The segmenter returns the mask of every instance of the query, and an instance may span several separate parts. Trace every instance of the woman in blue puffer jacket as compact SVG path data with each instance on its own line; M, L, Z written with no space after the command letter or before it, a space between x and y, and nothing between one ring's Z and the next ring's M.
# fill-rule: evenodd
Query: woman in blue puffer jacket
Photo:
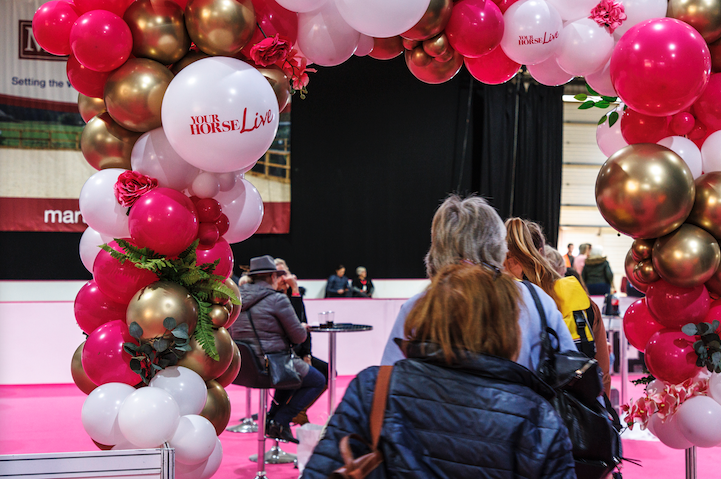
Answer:
M408 359L394 363L379 445L385 460L368 478L537 478L571 479L576 477L568 432L548 400L555 393L531 371L514 362L520 349L519 310L519 288L509 276L485 265L457 264L445 268L435 276L427 292L417 302L405 321L405 340L401 346ZM309 479L324 478L344 464L339 451L339 440L350 434L356 434L370 444L369 418L378 368L373 367L363 371L353 380L301 476ZM367 452L361 442L352 441L356 457Z

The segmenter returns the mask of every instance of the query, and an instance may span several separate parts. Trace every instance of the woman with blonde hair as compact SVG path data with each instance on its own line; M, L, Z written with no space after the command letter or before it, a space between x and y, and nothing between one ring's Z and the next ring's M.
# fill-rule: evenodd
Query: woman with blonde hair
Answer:
M380 467L388 478L415 477L576 478L567 428L548 401L553 395L552 390L529 370L515 362L520 350L519 303L522 291L510 276L489 266L462 262L447 266L434 274L431 285L411 310L405 322L405 341L400 341L408 359L397 362L392 369L379 444L384 460ZM303 473L304 479L325 478L345 463L338 443L352 433L365 440L370 437L369 416L379 369L372 367L363 371L352 381ZM367 452L354 447L358 455Z

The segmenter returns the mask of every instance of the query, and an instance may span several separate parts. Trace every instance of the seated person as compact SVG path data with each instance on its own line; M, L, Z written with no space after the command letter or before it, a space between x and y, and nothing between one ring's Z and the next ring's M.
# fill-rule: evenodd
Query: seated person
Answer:
M356 277L353 281L352 286L352 290L353 296L364 297L372 297L374 290L374 286L371 280L367 275L367 271L365 267L361 266L356 268Z
M342 264L335 267L335 273L329 277L327 281L325 298L344 297L350 296L350 287L349 289L350 280L345 275L346 268Z

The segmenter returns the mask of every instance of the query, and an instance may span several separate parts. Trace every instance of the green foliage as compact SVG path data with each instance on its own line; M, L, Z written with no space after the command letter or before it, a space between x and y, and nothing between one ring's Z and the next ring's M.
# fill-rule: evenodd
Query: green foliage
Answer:
M721 373L721 339L717 333L720 324L718 320L714 320L713 322L709 323L704 322L696 324L691 323L687 324L682 327L682 332L689 336L694 336L698 338L693 344L693 348L697 355L696 365L699 367L706 367L708 371L712 372Z
M631 383L637 386L640 385L646 385L656 379L653 375L649 374L636 380L632 380Z
M184 355L186 351L190 350L188 334L188 326L184 323L176 326L176 319L169 317L164 320L165 333L149 340L143 340L142 343L127 342L123 344L123 350L132 356L129 365L134 372L140 375L144 383L148 384L157 372L169 366L176 365ZM142 327L136 322L132 322L129 328L133 337L139 340L143 333Z
M195 331L195 337L196 339L208 356L217 361L219 360L219 356L215 344L213 333L213 324L210 318L209 313L212 306L212 303L200 300L198 296L194 296L198 304L198 320Z
M575 99L583 103L578 108L582 110L593 108L593 107L605 109L609 107L619 99L619 98L602 95L596 92L586 83L588 94L578 94L574 96ZM613 126L619 118L619 114L614 111L609 115L605 115L598 121L598 125L602 125L608 118L609 122L609 126ZM595 100L589 99L589 95L596 97L600 97L600 100Z

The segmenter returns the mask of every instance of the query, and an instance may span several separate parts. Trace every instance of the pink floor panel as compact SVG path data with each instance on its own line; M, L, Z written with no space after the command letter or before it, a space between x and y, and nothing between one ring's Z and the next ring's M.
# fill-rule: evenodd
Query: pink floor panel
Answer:
M0 454L44 453L97 450L83 429L80 420L80 410L86 396L73 385L25 385L21 386L0 386ZM642 461L642 468L627 463L623 471L625 479L670 478L685 479L684 451L670 449L656 441L624 440L624 456ZM257 435L226 432L220 436L224 451L223 461L215 479L249 479L254 477L257 466L248 460L248 456L255 453L257 448ZM697 455L698 479L721 478L721 448L699 449ZM227 388L233 408L231 426L245 413L246 392L244 388L232 385ZM299 472L291 465L270 465L266 467L269 479L296 479ZM327 418L328 399L324 394L310 410L309 415L312 422L322 424ZM338 382L338 399L342 395L351 377L339 377ZM252 393L252 409L257 410L257 392ZM282 448L288 452L295 452L295 445L283 444ZM629 396L638 397L640 389L633 389ZM613 383L619 384L616 376ZM268 448L272 441L267 441Z

